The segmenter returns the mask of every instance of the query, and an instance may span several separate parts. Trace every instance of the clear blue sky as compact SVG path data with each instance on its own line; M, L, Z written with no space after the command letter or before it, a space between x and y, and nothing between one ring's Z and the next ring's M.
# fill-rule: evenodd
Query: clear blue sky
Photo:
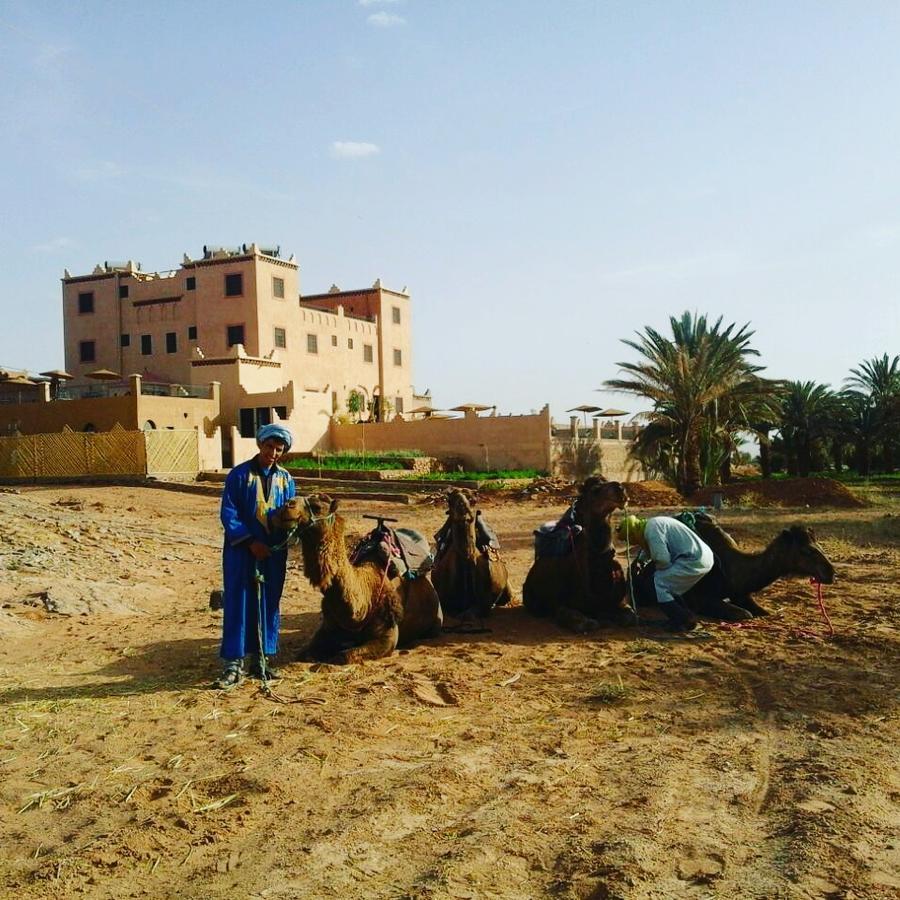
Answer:
M64 267L82 274L104 259L138 259L147 270L177 267L183 252L198 255L203 244L276 243L299 258L303 293L384 283L413 293L415 389L431 388L437 407L472 400L498 404L501 412L525 412L549 402L556 419L581 402L637 409L634 399L594 392L632 353L620 340L687 309L751 325L768 375L840 385L852 365L900 349L900 9L896 2L531 2L527 0L307 0L303 2L59 2L0 0L0 305L0 364L38 371L63 364L60 279Z

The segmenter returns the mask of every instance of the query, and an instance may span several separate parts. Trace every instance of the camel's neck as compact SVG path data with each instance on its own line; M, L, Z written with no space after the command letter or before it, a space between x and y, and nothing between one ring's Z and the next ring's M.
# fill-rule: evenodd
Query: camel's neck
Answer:
M764 550L757 552L748 552L737 549L732 549L721 555L727 568L729 578L735 589L741 593L753 593L768 586L787 572L783 563L777 541L773 541Z
M453 543L466 558L474 558L476 551L475 529L474 522L469 523L461 520L451 521L451 533Z
M321 531L315 529L306 531L302 538L304 571L312 585L322 591L328 603L340 608L342 614L355 622L362 621L367 616L370 606L370 597L362 580L360 571L351 564L345 545L343 520L336 515L333 525L324 525Z

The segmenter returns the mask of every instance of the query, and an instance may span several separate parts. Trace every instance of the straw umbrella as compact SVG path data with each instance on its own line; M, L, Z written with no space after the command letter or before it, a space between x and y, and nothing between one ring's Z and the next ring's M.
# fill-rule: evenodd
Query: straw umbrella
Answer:
M587 428L586 418L588 413L599 412L601 408L597 406L587 404L583 404L567 410L567 412L582 412L584 419L584 426Z

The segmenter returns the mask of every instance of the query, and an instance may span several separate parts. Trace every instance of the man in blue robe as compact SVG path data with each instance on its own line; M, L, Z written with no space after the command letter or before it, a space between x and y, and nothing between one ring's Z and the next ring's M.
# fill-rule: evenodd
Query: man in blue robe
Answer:
M277 653L280 619L279 605L286 573L287 548L276 548L287 536L279 527L276 512L295 495L295 484L291 475L276 462L292 445L292 435L288 429L278 423L260 427L256 437L259 452L250 460L232 468L226 479L221 504L220 516L225 532L223 551L223 631L220 655L224 662L224 671L214 686L230 690L243 680L243 657L251 655L249 674L258 677L277 677L276 670L269 666L267 656ZM262 621L257 613L262 608Z

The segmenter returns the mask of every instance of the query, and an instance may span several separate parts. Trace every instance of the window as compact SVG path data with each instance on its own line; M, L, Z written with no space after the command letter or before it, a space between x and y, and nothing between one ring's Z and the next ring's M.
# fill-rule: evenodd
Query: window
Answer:
M231 347L237 344L244 344L244 328L243 323L239 325L231 325L227 326L227 335L226 333L227 346Z
M392 309L392 320L394 324L400 324L401 320L401 312L399 307L394 306Z
M332 409L332 413L336 413L339 408L338 395L336 391L332 391L331 397Z
M402 351L399 349L393 349L393 361L395 366L402 366Z
M177 336L175 332L166 333L166 352L170 354L177 352Z
M120 284L118 290L118 295L120 299L125 299L129 297L129 286L126 284Z
M404 410L403 397L397 396L394 403L395 410L398 414L402 414Z
M79 314L88 314L94 312L94 292L83 292L78 294L78 308Z
M276 348L285 349L286 347L286 331L284 328L274 327L274 344Z
M188 327L188 341L197 341L197 326L193 325Z
M283 299L285 296L285 287L283 278L273 277L272 281L273 287L273 297Z
M196 276L188 276L185 280L185 290L192 291L196 289Z
M120 334L120 345L122 348L126 348L130 346L130 334Z
M152 355L152 336L146 334L141 336L141 355Z
M348 349L353 349L354 345L354 342L352 338L348 338L348 344L347 342Z
M313 334L307 334L307 349L309 353L316 354L318 353L318 346L317 335Z
M363 344L363 357L365 362L373 362L373 346L370 344Z
M247 438L253 438L260 427L271 423L272 419L272 409L262 407L260 408L243 408L239 409L239 431L241 436Z
M337 335L332 335L331 338L331 345L335 348L338 344L338 340Z
M243 278L242 273L225 274L225 296L241 296L243 293Z
M79 358L82 363L95 361L95 341L91 340L92 341L81 341L79 344Z

